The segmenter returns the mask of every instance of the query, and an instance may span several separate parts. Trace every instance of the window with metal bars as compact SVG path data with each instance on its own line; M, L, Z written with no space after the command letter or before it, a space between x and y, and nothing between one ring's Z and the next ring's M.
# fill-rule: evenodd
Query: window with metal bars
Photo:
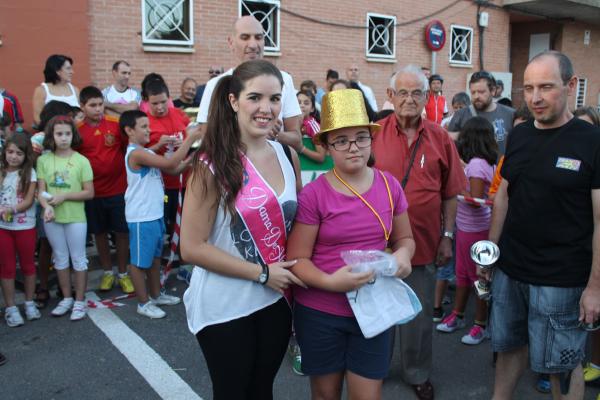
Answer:
M193 35L193 0L142 0L142 40L144 44L158 45L185 46L190 46L194 44Z
M473 29L467 26L451 25L450 32L449 61L452 64L472 65L472 53L473 33Z
M240 0L239 4L240 16L252 15L260 22L263 27L265 44L265 52L280 52L280 1L276 0L266 0L260 1L244 0Z
M395 59L396 39L396 17L394 16L384 15L372 13L367 13L367 20L366 45L366 56L369 58Z

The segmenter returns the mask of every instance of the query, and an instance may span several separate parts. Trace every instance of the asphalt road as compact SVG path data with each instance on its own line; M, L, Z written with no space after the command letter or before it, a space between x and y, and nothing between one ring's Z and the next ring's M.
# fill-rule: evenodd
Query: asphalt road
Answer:
M150 320L135 313L135 299L122 301L124 306L106 310L91 310L88 318L79 322L69 322L68 317L53 318L48 314L57 301L53 299L48 308L42 311L43 318L18 328L10 328L0 322L0 350L10 361L0 368L0 400L73 399L105 400L110 399L211 399L211 383L203 357L193 335L188 331L183 305L165 307L167 318L160 320ZM490 399L494 372L489 340L478 346L471 347L460 344L460 338L466 330L452 334L434 334L434 364L432 378L436 391L436 399ZM277 376L274 389L274 399L309 399L309 378L296 375L291 371L290 360L286 357ZM383 399L415 399L412 389L403 383L398 376L399 365L395 361L383 388ZM551 399L550 395L539 394L534 390L535 377L529 371L520 382L515 399ZM168 284L169 293L181 296L186 287L184 283L171 279ZM588 386L585 399L596 399L600 387ZM90 289L98 286L99 271L90 273ZM107 294L101 293L101 298L122 294L116 289Z

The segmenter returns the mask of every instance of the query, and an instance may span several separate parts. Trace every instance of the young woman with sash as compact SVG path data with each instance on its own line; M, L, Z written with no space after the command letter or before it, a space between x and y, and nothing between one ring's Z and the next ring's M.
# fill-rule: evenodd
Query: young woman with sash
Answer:
M347 89L328 93L323 97L321 129L316 138L327 150L334 162L334 168L304 187L299 196L296 220L288 241L288 257L298 259L292 270L309 288L294 287L294 328L302 355L302 372L310 376L312 399L341 399L344 378L347 383L348 397L352 399L381 399L382 380L388 373L391 356L393 327L369 339L364 338L345 293L356 290L374 278L373 272L352 272L352 268L344 263L340 255L345 250L383 250L390 248L398 263L397 277L403 278L409 275L415 246L407 212L408 205L400 183L390 174L372 168L371 147L372 136L381 126L369 123L362 94L359 90Z
M186 262L196 265L184 299L189 330L197 337L210 373L214 399L271 399L273 382L285 353L291 330L291 309L283 294L293 284L304 285L289 269L296 261L286 261L286 239L296 213L297 204L296 191L297 180L300 175L297 155L292 151L294 167L281 144L266 139L276 124L280 112L283 80L280 71L267 61L254 60L243 63L234 70L232 75L224 77L218 83L212 97L205 135L189 181L184 204L181 229L181 253Z

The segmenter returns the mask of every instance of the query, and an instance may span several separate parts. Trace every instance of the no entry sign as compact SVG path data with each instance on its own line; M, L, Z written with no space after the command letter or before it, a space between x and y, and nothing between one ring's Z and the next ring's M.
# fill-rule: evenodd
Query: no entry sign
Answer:
M426 25L425 30L425 37L426 43L430 50L435 52L439 51L444 47L446 39L446 33L444 25L438 20L433 20Z

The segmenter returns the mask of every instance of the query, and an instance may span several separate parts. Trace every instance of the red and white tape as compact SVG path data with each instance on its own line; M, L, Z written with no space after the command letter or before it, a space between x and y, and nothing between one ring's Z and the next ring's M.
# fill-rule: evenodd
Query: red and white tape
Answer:
M126 294L117 296L107 299L98 301L87 298L87 307L94 309L102 309L106 308L110 309L112 308L124 306L125 304L117 302L120 300L123 300L135 297L135 293Z
M176 217L175 224L172 235L170 243L170 253L169 258L165 267L162 271L160 277L160 281L161 287L164 287L165 283L169 276L171 272L173 264L177 255L177 250L179 243L182 206L183 175L183 172L179 176L179 184L178 199Z
M489 207L493 206L493 201L489 199L476 198L468 196L458 195L457 197L458 201L459 201L476 205L491 206Z

